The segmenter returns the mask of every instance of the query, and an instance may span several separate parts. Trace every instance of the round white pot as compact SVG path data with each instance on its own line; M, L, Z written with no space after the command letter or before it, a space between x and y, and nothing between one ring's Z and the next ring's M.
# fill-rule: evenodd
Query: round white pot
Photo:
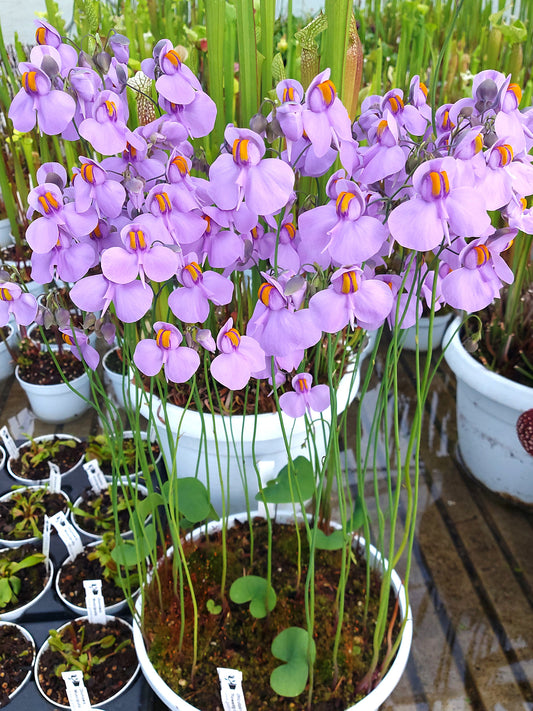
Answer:
M70 382L70 387L64 382L52 385L36 385L22 380L19 375L19 366L15 370L15 375L21 387L25 392L33 411L37 418L44 422L59 424L75 419L86 411L90 406L91 385L88 374L84 373Z
M87 614L87 608L76 605L69 601L62 592L60 588L60 580L64 566L71 560L67 557L60 566L55 581L55 589L59 598L63 604L79 616L83 616ZM110 605L105 604L105 611L107 615L114 615L125 609L127 605L126 599ZM95 541L84 548L84 550L97 546L100 541Z
M39 650L35 661L34 670L34 676L38 690L46 700L47 702L52 704L59 708L66 709L70 711L71 707L66 705L61 704L50 699L45 693L39 681L39 666L42 653L47 650L49 645L48 640L46 640ZM122 695L134 682L139 670L139 664L132 671L131 676L127 683L116 693L100 703L105 704L107 710L109 704ZM132 627L128 622L118 617L107 616L108 621L112 619L117 620L132 632ZM69 625L72 620L58 628L59 632ZM75 620L89 620L86 616L79 618Z
M118 405L123 408L125 404L124 391L124 387L128 388L126 380L122 373L118 373L110 369L107 363L107 361L111 354L119 350L120 348L116 347L106 352L102 359L102 365L104 373L104 382L109 392L115 400Z
M224 483L226 511L234 512L247 509L245 489L251 502L259 489L258 476L263 483L276 476L288 461L285 443L278 413L266 413L257 415L235 415L231 416L213 415L166 404L166 414L160 399L154 396L150 407L145 393L130 384L130 396L133 407L137 403L140 413L155 424L167 471L170 476L195 476L197 471L198 478L207 486L208 482L211 501L216 511L221 514L223 493L220 485L218 459ZM314 451L310 452L304 417L293 419L282 412L282 421L289 441L292 459L302 455L312 460ZM360 380L359 368L354 374L353 367L341 379L337 395L337 414L343 413L356 396ZM329 407L322 413L311 412L310 418L315 422L315 443L319 459L325 455L327 439L323 435L322 420L327 431L331 422L331 411Z
M19 476L14 473L10 463L11 459L9 458L7 462L7 470L11 477L12 477L18 482L25 485L31 484L37 486L43 486L49 484L49 478L38 480L31 480ZM54 434L44 435L34 438L37 442L53 439L67 439L74 440L78 443L82 442L79 438L68 434L63 433L59 434ZM67 471L61 472L62 478L72 473L83 461L83 454L77 463ZM30 445L31 443L29 440L20 444L19 451Z
M1 621L14 621L20 618L44 596L51 587L54 573L54 569L53 564L49 558L46 562L48 571L48 576L45 584L41 592L37 595L29 602L14 609L8 612L0 613L0 617ZM4 552L0 549L0 555ZM12 549L3 549L7 551Z
M11 231L11 227L10 222L8 218L2 218L0 221L0 249L7 247L13 244L14 240Z
M432 349L440 348L442 343L443 337L453 315L448 313L444 315L435 314L433 323ZM430 323L429 317L420 317L418 325L418 340L420 352L427 352L428 346L429 327ZM416 351L416 324L410 327L401 331L403 348L412 351Z
M406 667L412 642L413 628L412 611L408 605L404 587L397 573L393 570L391 576L391 585L399 599L400 619L405 621L404 629L401 642L394 659L386 674L376 687L364 699L349 707L346 711L378 711L379 707L391 694L398 683ZM190 704L173 691L158 674L148 656L142 632L135 618L133 624L134 642L141 669L147 681L155 693L171 711L210 711L207 709L200 709ZM374 546L370 545L370 559L372 566L378 570L383 567L384 561ZM291 514L281 514L276 515L276 522L290 523L294 520ZM220 521L213 521L207 525L207 535L220 529ZM227 523L231 526L235 520L246 520L248 514L243 513L230 516ZM140 620L142 610L142 595L137 599L136 608ZM206 527L201 527L192 534L200 537L206 531ZM358 539L364 545L365 541Z
M36 544L42 539L37 537L28 538L17 540L0 538L0 547L15 548L27 543ZM40 485L28 486L21 489L16 489L17 493L21 491L27 491L38 490L44 487ZM0 497L0 502L8 501L12 498L16 491L10 491ZM67 508L67 504L71 502L67 494L62 490L59 492L65 500L65 508Z
M449 366L455 373L457 381L456 406L459 451L466 466L474 477L492 491L518 502L533 505L533 457L527 453L519 441L516 430L516 423L520 414L533 406L533 388L519 384L488 370L468 353L461 344L459 333L455 333L460 325L460 320L455 320L449 327L444 337L443 346L450 342L445 351L445 358Z
M32 648L32 657L30 667L22 682L8 695L10 702L24 686L31 676L36 654L36 648L34 640L31 634L23 627L15 623L4 621L0 621L0 627L12 627L14 635L17 632L21 634L30 644Z
M10 334L6 337L6 342L0 339L0 380L7 378L14 372L15 364L9 351L5 343L12 349L16 348L16 345L19 339L19 333L17 328L11 323L7 324L7 326L10 330Z
M95 534L84 529L80 520L81 517L77 518L73 511L71 514L71 520L73 525L79 533L93 541L97 542L102 539L102 535L98 534ZM135 488L146 497L148 496L148 489L143 485L139 484L135 484ZM73 507L79 507L83 500L81 496L73 503ZM133 535L131 531L128 531L121 534L122 538L129 538ZM128 485L125 481L124 492L128 492ZM150 517L146 519L146 523L152 518ZM106 477L109 481L112 477Z

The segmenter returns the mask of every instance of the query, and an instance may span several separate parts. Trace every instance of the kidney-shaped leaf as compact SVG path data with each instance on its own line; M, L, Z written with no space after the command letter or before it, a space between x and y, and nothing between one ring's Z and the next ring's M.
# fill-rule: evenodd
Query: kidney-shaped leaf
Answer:
M311 498L315 492L315 477L312 464L307 458L299 456L295 459L290 467L287 465L282 468L276 477L268 482L262 492L258 493L255 498L259 501L276 504L290 503L298 500L299 494L304 501Z
M229 594L232 601L238 604L250 602L249 610L252 615L257 618L263 618L275 607L277 599L275 591L265 578L253 575L239 577L232 583Z
M272 654L286 663L273 670L270 679L271 686L275 692L282 696L293 697L302 693L307 683L309 672L309 665L314 663L316 656L316 647L314 641L306 629L295 627L289 627L278 634L272 643L271 648Z

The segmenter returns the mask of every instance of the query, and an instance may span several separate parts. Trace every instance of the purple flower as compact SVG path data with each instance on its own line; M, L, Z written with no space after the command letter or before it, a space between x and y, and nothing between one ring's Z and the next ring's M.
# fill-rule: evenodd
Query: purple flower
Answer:
M102 274L85 277L77 282L70 291L70 296L74 304L84 311L95 313L101 311L103 316L112 303L118 318L126 323L134 323L143 317L151 307L153 298L152 290L144 285L138 280L125 284L116 284L105 278Z
M339 149L342 141L352 142L351 123L347 111L338 97L336 89L330 78L330 69L328 68L315 77L307 89L303 114L303 126L318 158L323 156L328 152L332 140Z
M117 61L124 64L127 64L129 60L129 39L125 36L114 31L109 38L109 45L112 50Z
M60 90L52 89L51 81L47 74L28 62L23 62L18 65L22 73L22 87L11 103L8 114L16 130L24 133L33 129L37 121L42 132L49 135L56 135L64 131L74 116L76 108L76 103L72 96Z
M301 417L307 411L322 412L330 406L330 395L328 386L324 384L313 386L311 385L313 379L311 373L298 373L292 380L293 392L287 392L282 394L279 399L281 409L289 416L295 418Z
M456 161L451 156L426 161L416 169L413 175L414 196L397 206L389 215L388 224L392 237L404 247L422 251L430 250L439 246L445 237L448 242L450 230L459 236L467 237L484 235L490 226L490 218L486 211L484 195L471 187L463 186L458 179Z
M154 59L146 59L141 62L141 69L148 77L155 78L157 68L156 90L166 99L177 104L189 104L195 100L196 91L201 90L201 85L192 71L183 62L178 51L168 39L159 40L153 52Z
M161 96L159 102L161 106L168 114L167 121L170 123L177 123L183 126L192 138L197 138L205 136L209 134L213 128L216 118L216 105L212 99L203 91L195 91L194 99L188 103L175 103Z
M168 304L175 316L186 323L202 323L207 319L211 302L217 305L224 305L230 303L233 293L233 283L228 279L214 271L203 271L196 261L192 260L178 273L178 279L183 286L173 291L168 298Z
M93 370L97 369L100 359L98 352L89 342L88 336L81 329L60 328L63 340L69 346L72 353L78 360L83 360Z
M60 33L51 25L47 22L41 19L36 19L35 22L36 27L35 38L37 44L41 46L47 46L52 47L58 51L61 59L61 66L63 77L67 74L69 70L76 66L78 58L78 54L75 48L70 45L63 43Z
M156 334L156 339L143 339L136 346L133 358L135 364L140 371L150 377L156 375L164 367L165 378L171 382L180 383L185 382L191 378L200 365L200 359L198 353L191 348L180 345L183 339L182 335L176 327L166 322L155 322L154 327Z
M217 346L221 353L212 360L210 369L213 376L218 382L232 390L239 390L244 388L253 374L265 368L265 354L255 339L245 335L241 335L233 326L233 319L229 318L221 329L217 338Z
M110 179L105 170L96 161L80 157L81 169L75 169L75 176L73 180L75 201L77 212L85 212L94 204L98 215L113 218L117 217L121 214L123 204L126 197L126 192L123 186L114 180Z
M126 127L124 109L121 98L114 92L109 90L103 90L93 104L92 117L85 119L79 127L79 132L82 137L89 141L95 150L105 155L109 155L121 152L126 149L128 143L138 150L142 150L145 146L144 141Z
M37 302L34 296L23 291L19 285L11 282L0 281L0 327L6 326L10 319L11 315L13 315L18 325L26 326L33 322L36 316L38 307Z
M218 207L225 210L236 209L244 199L248 207L257 215L267 215L277 212L286 204L291 196L294 184L294 174L290 166L278 159L270 158L264 159L265 147L263 140L255 132L245 129L238 129L229 124L225 131L225 139L232 152L220 155L211 166L209 174L211 196Z
M158 243L153 219L139 217L137 220L124 226L120 233L124 247L111 247L102 253L101 264L103 274L114 283L125 284L132 282L139 276L144 284L145 276L157 282L163 282L172 277L178 267L178 255L166 246Z

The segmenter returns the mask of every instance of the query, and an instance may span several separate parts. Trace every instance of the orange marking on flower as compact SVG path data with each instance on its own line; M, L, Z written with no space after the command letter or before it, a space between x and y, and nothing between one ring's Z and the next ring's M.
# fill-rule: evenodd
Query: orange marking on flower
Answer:
M98 224L90 234L90 237L94 239L98 239L102 238L102 234L101 229L99 224Z
M38 45L45 45L46 43L46 28L44 27L38 27L35 34L35 39Z
M307 392L309 391L309 387L308 383L306 379L302 377L299 377L297 381L297 388L299 392L304 393L302 392Z
M512 147L508 144L503 144L505 145L495 147L500 155L501 161L501 167L508 165L513 159L514 155Z
M8 301L12 301L13 297L9 290L7 288L3 287L4 288L0 288L0 300L5 302Z
M37 88L36 83L37 72L33 71L23 72L22 81L24 89L28 92L37 92Z
M74 339L68 334L63 333L62 336L63 341L69 345L71 346L76 345Z
M336 210L338 215L342 216L346 216L348 213L349 205L352 200L356 194L344 191L338 195L336 202Z
M241 337L239 333L235 328L231 328L225 333L226 337L228 337L234 347L238 347L240 345Z
M172 206L169 197L167 193L163 191L163 192L155 194L155 198L158 204L159 209L162 214L172 211Z
M519 85L515 83L510 83L507 90L508 91L514 94L516 98L517 104L520 104L522 96L522 91Z
M525 210L527 207L527 201L525 197L521 197L520 199L519 197L519 202L522 208L522 210Z
M172 49L164 55L164 58L168 60L173 66L179 69L182 63L180 58L176 50Z
M317 87L320 91L323 97L325 102L328 107L333 103L337 95L335 86L332 81L328 79L325 81L318 84Z
M128 234L130 241L130 248L133 250L146 248L147 245L144 234L142 230L130 230Z
M202 271L201 267L194 261L184 267L184 270L188 272L195 283L197 283L202 275Z
M44 195L39 197L38 199L42 206L45 214L50 214L53 209L57 209L59 207L59 203L51 192L47 191Z
M483 146L483 137L481 133L480 133L475 137L474 146L475 151L476 155L478 153L482 150Z
M126 147L126 151L124 152L129 153L129 157L135 158L137 154L137 149L127 142Z
M295 97L294 92L294 88L292 87L287 87L283 90L282 101L285 102L290 101L294 101Z
M388 122L384 119L382 119L379 123L377 127L377 137L380 138L388 127Z
M107 99L104 103L109 118L114 119L112 118L116 118L116 107L115 103Z
M233 144L232 151L233 158L236 163L244 162L248 162L248 147L249 139L235 139Z
M440 197L448 195L450 190L449 181L446 171L430 171L429 176L431 183L431 193L433 197Z
M424 82L419 82L419 87L427 99L428 93L428 89Z
M477 265L480 266L486 263L490 258L490 253L486 245L479 245L473 248L475 249Z
M447 109L443 112L442 119L442 128L448 130L452 129L455 125L450 119L449 114L449 110Z
M189 171L186 159L182 156L177 156L170 162L178 168L181 177L183 177L189 173Z
M156 342L158 346L162 348L169 349L170 345L171 331L168 329L162 328L158 330L156 337Z
M206 231L205 229L206 234L209 234L211 231L211 217L205 214L203 214L202 217L205 221L207 224Z
M94 168L93 164L88 163L84 163L81 168L81 174L84 180L89 183L94 183Z
M398 113L404 107L404 103L402 99L398 95L394 95L389 97L388 101L390 105L391 109L394 114Z
M342 285L341 289L342 293L346 294L350 293L354 293L358 290L358 286L356 277L356 273L353 271L349 271L342 274Z
M258 298L265 306L269 306L270 296L271 293L274 288L274 286L266 282L260 286L258 293Z
M296 232L296 228L294 224L291 222L287 222L289 223L285 223L284 227L287 233L288 233L289 239L293 240L295 236Z

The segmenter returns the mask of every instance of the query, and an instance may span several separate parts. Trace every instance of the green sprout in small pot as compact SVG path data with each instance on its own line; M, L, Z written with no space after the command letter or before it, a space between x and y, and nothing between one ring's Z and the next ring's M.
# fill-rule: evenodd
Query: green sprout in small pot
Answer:
M17 549L5 549L0 552L0 614L8 612L27 603L43 589L43 581L46 576L45 555L29 544Z
M132 639L132 631L129 625L118 618L111 617L103 624L92 624L85 618L76 619L57 630L50 630L48 640L40 650L36 665L36 676L41 693L49 700L60 705L69 706L64 683L61 676L62 672L80 670L83 674L84 681L92 705L100 704L111 699L126 686L135 674L138 666Z
M41 540L45 515L52 516L58 512L68 510L68 500L63 492L52 492L46 487L17 487L0 499L0 538L9 541L22 541L34 538Z
M128 436L124 432L124 437L120 439L116 437L110 437L106 434L100 434L89 437L86 449L85 460L89 461L96 459L102 472L109 477L112 473L120 461L120 474L132 474L146 468L142 464L145 460L147 470L152 471L161 454L158 442L142 438L142 449L139 440Z
M117 531L116 525L120 534L126 534L131 530L130 521L131 515L138 503L146 497L146 489L142 486L138 486L132 493L117 486L116 491L110 484L109 488L97 493L91 489L86 489L80 498L70 505L73 523L84 533L94 537L101 537L107 532Z
M15 478L36 482L47 480L50 475L49 463L52 462L57 464L63 475L75 467L80 462L86 446L75 438L61 436L41 437L34 438L27 435L29 443L21 445L20 456L16 459L12 457L8 460L8 469Z

